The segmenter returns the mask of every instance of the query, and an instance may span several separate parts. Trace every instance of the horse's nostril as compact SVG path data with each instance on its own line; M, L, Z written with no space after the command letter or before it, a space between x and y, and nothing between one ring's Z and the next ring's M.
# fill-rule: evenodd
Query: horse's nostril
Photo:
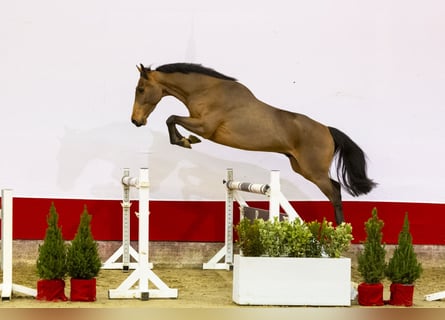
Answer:
M140 127L141 125L137 120L133 119L131 121L135 126Z

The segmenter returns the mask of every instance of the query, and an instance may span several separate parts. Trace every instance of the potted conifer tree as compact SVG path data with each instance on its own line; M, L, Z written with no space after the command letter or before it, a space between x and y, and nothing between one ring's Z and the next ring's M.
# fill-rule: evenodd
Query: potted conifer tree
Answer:
M90 225L92 216L88 214L87 209L85 205L80 221L76 235L68 249L67 256L67 271L69 276L71 277L70 282L71 286L70 293L70 297L71 301L96 301L96 277L98 274L101 267L101 262L96 241L93 238Z
M398 238L398 244L393 254L388 263L385 273L388 279L392 282L390 288L390 297L389 304L394 305L412 306L413 302L414 287L414 283L420 276L422 272L422 268L421 264L417 259L412 242L412 236L410 232L408 215L406 212L403 227Z
M362 277L364 282L360 283L358 287L358 301L360 305L369 306L381 306L384 304L383 297L383 291L384 287L381 281L385 278L385 271L386 265L385 260L386 250L382 242L382 229L384 225L383 221L379 219L376 208L374 208L372 212L372 217L365 223L366 239L363 245L363 251L358 254L358 270Z
M54 205L52 202L47 219L47 228L43 244L39 246L38 250L39 254L36 264L39 279L37 282L37 300L54 301L67 301L64 291L65 287L65 283L64 278L66 274L66 246L62 236L61 228L58 225L58 214Z

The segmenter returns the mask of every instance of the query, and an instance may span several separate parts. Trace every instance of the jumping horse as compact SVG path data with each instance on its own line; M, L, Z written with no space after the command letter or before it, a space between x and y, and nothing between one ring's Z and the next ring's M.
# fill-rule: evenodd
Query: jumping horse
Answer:
M248 88L233 78L197 64L183 63L174 63L160 66L153 70L142 65L137 66L140 75L135 94L135 100L131 117L132 123L138 127L147 124L147 119L161 99L166 96L174 96L188 108L189 116L171 115L166 122L171 143L187 148L201 140L193 134L186 138L176 129L178 125L202 137L223 145L246 150L282 153L289 159L292 169L316 185L330 201L334 207L336 223L340 225L344 220L341 196L341 184L353 197L369 193L376 185L367 175L365 155L361 148L344 133L335 128L326 126L304 115L276 108L258 100ZM330 178L330 165L337 154L337 176L340 183Z

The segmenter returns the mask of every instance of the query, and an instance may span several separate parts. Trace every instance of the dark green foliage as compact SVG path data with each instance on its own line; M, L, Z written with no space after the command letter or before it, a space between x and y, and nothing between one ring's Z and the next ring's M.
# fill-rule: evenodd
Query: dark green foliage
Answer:
M384 222L378 218L377 211L375 207L372 212L372 216L365 224L365 229L367 236L364 245L364 250L358 254L358 269L365 283L374 284L381 282L385 276L385 271L386 265L385 260L386 250L382 242L383 235L382 230Z
M90 225L92 216L88 214L87 208L85 207L80 219L80 221L76 235L68 249L67 256L67 270L70 277L78 279L91 279L97 276L101 267L101 261L99 256L97 244L93 238Z
M264 250L260 240L260 225L264 222L259 219L255 219L252 223L249 219L245 218L240 220L239 224L235 228L238 233L239 237L239 245L242 250L242 254L245 256L260 256L263 254Z
M419 263L412 243L412 236L409 229L409 222L408 215L406 212L403 227L398 238L398 244L393 254L388 263L385 273L389 280L390 280L394 283L405 284L413 284L420 276L422 272L422 267L420 261Z
M66 272L66 246L62 236L62 232L58 225L58 214L54 205L52 202L47 219L47 226L46 233L43 244L39 246L38 250L39 254L36 264L37 268L37 272L40 279L49 280L64 279Z

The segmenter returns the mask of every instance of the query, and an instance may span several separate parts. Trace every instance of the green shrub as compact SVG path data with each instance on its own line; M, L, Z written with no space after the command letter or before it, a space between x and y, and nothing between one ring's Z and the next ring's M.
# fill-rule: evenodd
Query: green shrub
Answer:
M284 252L290 257L308 257L309 248L313 240L313 235L305 223L301 223L299 219L295 219L294 221L290 222L284 222L284 224L288 226L285 238L285 244L287 248Z
M260 241L264 251L264 254L271 257L287 256L288 252L287 253L288 249L286 245L286 239L289 227L288 222L282 223L276 218L272 221L268 220L263 223L259 231L260 233Z
M37 272L40 279L49 280L64 279L67 271L66 266L66 246L62 236L61 228L58 225L58 214L54 205L54 203L51 203L50 211L47 217L47 228L43 244L40 245L38 249L38 256L36 264Z
M349 248L350 244L353 239L352 232L352 225L348 223L343 222L335 228L332 227L332 222L329 227L331 231L323 246L325 253L330 257L339 258L342 254L344 252Z
M239 238L238 242L243 255L246 256L261 256L264 250L261 243L260 238L260 225L264 223L264 221L260 219L255 219L252 223L249 219L245 218L246 219L241 219L239 223L235 228L238 233Z
M306 254L307 257L321 257L322 255L322 245L321 240L323 232L324 233L322 229L322 223L319 223L321 222L314 220L316 221L309 222L308 221L307 226L311 233L311 239L307 247Z
M329 222L324 218L321 223L317 221L309 222L307 225L312 234L313 240L310 245L307 255L314 257L319 257L324 254L332 258L339 258L349 247L353 238L352 233L352 226L348 223L342 223L335 228L332 222Z
M365 222L365 229L367 236L363 246L364 246L363 251L358 253L358 269L365 283L372 284L380 283L385 276L385 271L386 265L385 260L386 250L382 242L383 235L382 230L384 222L378 218L377 210L375 207L372 212L372 217Z
M101 267L101 261L99 256L97 243L94 240L92 234L90 225L92 216L88 214L86 206L81 216L77 232L71 244L68 248L67 257L67 272L70 277L78 279L91 279L97 276Z
M259 256L263 255L273 257L287 256L288 257L322 257L322 250L330 257L340 257L342 253L349 248L352 238L352 225L344 223L336 228L325 220L321 223L317 221L307 223L303 223L298 219L291 222L287 220L280 221L276 218L273 220L264 221L261 219L254 219L252 223L249 219L242 219L236 227L239 237L239 245L244 256Z
M393 254L388 263L385 274L393 283L406 284L413 284L420 276L422 272L422 267L420 261L419 263L412 243L412 236L409 229L409 222L408 215L406 212L403 227L398 238L398 244Z

